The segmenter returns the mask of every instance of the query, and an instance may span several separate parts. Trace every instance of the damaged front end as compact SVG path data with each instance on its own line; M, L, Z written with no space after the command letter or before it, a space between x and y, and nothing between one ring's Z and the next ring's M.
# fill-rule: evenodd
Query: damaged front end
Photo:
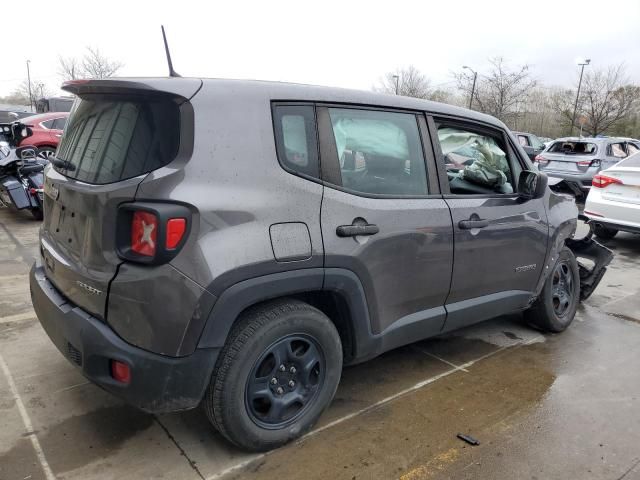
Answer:
M565 243L574 254L578 262L580 281L580 299L583 301L590 297L606 272L606 268L613 258L613 252L609 249L593 239L593 228L589 225L590 221L585 215L579 215L578 218L586 223L590 226L590 231L584 238L578 239L567 239ZM581 258L593 262L593 266L589 267L579 261Z

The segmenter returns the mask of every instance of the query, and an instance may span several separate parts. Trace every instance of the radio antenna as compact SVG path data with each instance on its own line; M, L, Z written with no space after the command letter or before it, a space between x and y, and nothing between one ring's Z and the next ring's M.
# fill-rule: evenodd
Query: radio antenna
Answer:
M164 27L165 26L161 25L162 34L163 36L164 44L167 60L169 71L169 76L172 77L182 77L174 70L170 53L166 36Z

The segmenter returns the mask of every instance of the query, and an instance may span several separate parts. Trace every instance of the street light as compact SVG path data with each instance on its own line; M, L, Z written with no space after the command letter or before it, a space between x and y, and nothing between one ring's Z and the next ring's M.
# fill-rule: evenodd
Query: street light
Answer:
M467 108L471 109L472 107L473 98L475 90L477 77L477 72L467 66L463 66L463 69L467 69L471 71L474 75L470 98L469 101L469 107Z
M399 89L399 75L393 75L392 77L395 81L395 94L398 95Z
M581 66L581 71L579 81L574 108L571 125L570 136L574 133L573 132L575 121L581 86L584 71L584 67L590 64L590 59L586 59L582 62L578 62L578 65Z
M30 70L29 63L30 65L30 60L26 60L28 79L28 84L29 98L31 111L33 112L33 99L31 89Z

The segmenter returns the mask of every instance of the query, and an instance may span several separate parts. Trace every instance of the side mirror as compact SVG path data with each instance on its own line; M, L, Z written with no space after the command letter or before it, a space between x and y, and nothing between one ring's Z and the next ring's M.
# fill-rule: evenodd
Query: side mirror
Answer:
M520 198L527 200L541 198L544 196L548 182L548 177L544 173L537 171L525 170L520 173L518 184L518 188L517 192Z

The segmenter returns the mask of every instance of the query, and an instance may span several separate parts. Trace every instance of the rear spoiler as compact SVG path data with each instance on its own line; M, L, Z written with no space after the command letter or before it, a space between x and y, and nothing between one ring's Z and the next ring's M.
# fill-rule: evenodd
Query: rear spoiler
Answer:
M203 83L201 79L193 78L172 78L135 78L85 79L71 80L64 83L61 88L66 91L75 95L81 96L89 94L168 94L180 97L186 100L191 99L200 89Z

